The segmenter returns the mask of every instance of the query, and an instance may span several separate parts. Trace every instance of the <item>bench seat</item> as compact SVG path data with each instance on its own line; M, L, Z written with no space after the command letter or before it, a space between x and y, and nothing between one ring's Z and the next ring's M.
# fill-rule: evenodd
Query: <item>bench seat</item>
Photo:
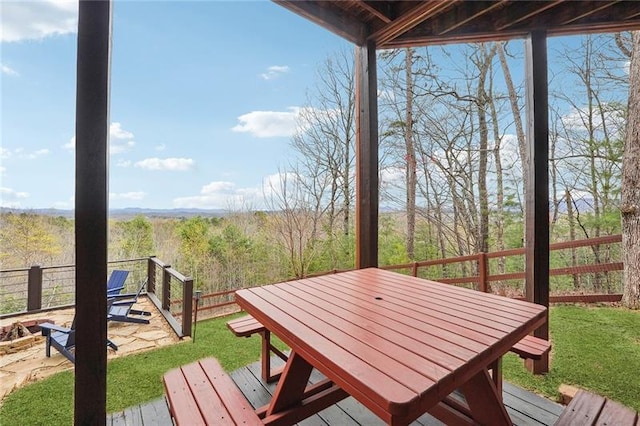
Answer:
M548 341L531 335L527 335L512 347L510 351L518 354L521 358L539 360L551 350L551 343Z
M174 420L176 425L221 425L234 425L238 424L255 425L262 425L262 421L236 385L223 369L215 358L207 358L170 371L163 376L163 380L170 413Z
M640 424L640 420L637 412L616 402L595 394L582 390L580 390L563 411L555 424L557 426L589 426L593 425L630 426L636 426Z
M270 358L272 352L286 362L288 357L271 343L270 332L260 322L250 315L244 316L227 322L227 326L237 337L249 337L255 334L260 334L262 339L262 377L265 382L270 383L278 380L282 373L282 369L271 369L271 363Z

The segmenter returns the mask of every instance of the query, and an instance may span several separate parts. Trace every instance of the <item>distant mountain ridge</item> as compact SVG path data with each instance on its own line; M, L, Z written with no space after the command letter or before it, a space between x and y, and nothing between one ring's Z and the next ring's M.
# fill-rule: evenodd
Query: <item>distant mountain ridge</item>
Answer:
M222 217L229 214L229 210L219 209L199 209L195 208L189 209L159 209L137 208L124 208L120 209L109 209L109 216L122 218L133 217L140 215L151 217L170 217L168 218L201 216L210 217ZM17 214L24 213L29 213L50 216L61 216L67 218L74 218L74 209L65 209L43 208L26 209L4 208L0 208L0 213L13 213Z

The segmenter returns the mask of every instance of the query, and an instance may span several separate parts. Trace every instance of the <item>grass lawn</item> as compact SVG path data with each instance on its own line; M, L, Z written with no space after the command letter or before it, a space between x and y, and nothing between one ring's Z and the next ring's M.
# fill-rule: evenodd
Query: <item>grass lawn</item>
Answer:
M544 376L533 376L523 366L523 361L513 354L504 357L503 363L505 379L520 386L531 390L553 399L557 399L559 384L568 384L583 388L608 397L640 411L640 312L619 308L565 305L552 307L550 311L550 327L552 348L550 372Z
M534 377L525 370L520 359L511 355L505 357L504 370L506 380L555 399L559 385L564 383L590 389L640 411L640 381L638 374L640 370L640 313L616 308L600 307L556 306L551 309L552 361L550 374L542 377ZM260 339L256 337L245 339L235 337L224 325L232 316L197 323L196 343L187 342L136 355L114 359L108 363L108 385L107 412L115 412L160 397L163 393L161 376L170 369L209 356L215 356L227 370L231 371L257 360L260 354ZM0 424L4 426L15 425L68 425L72 423L73 408L73 372L63 372L13 392L5 400L0 410Z

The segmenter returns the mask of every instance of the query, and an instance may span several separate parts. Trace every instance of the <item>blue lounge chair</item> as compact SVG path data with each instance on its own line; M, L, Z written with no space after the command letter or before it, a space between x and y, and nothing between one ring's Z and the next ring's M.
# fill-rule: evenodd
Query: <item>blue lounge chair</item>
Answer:
M124 285L128 275L130 271L124 270L113 270L111 274L107 283L107 297L116 296L124 289Z
M119 295L114 298L115 299L108 311L107 319L111 321L148 324L150 321L146 317L151 315L151 313L147 311L143 311L132 309L133 305L137 302L138 298L146 285L147 281L146 279L140 286L137 293L133 294L129 294Z
M70 328L68 328L50 323L43 323L39 325L41 329L42 335L46 337L46 356L51 357L51 348L52 346L73 363L75 363L75 332L76 320L75 315ZM118 349L117 345L107 338L107 346L115 350ZM114 299L109 299L107 308L110 309Z

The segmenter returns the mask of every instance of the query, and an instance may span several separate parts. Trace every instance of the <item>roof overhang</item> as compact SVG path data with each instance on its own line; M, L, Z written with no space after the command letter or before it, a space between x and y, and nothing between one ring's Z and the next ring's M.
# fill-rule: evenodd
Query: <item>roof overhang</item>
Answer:
M571 0L526 1L518 0L468 1L462 0L392 1L343 0L272 0L276 3L314 22L357 45L362 45L372 40L378 49L398 48L450 43L479 42L523 37L534 31L544 31L550 36L605 32L616 32L640 29L640 1L607 0L595 1Z

